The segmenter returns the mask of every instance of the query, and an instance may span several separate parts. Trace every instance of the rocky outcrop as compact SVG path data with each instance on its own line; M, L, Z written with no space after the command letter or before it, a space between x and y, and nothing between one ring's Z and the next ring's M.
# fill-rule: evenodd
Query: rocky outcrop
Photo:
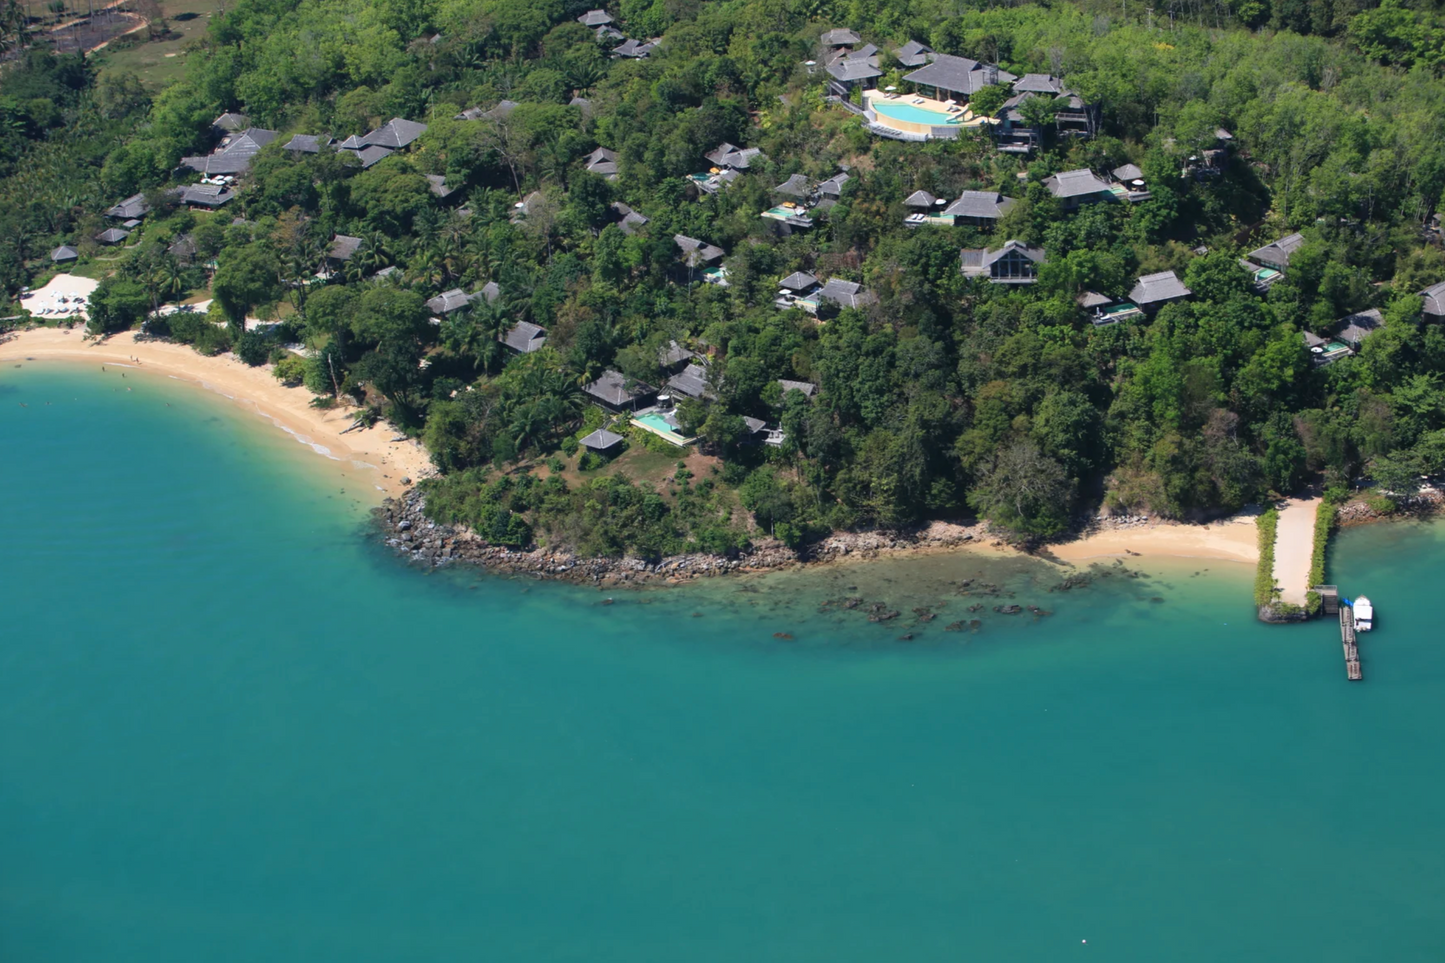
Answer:
M373 515L386 544L416 564L434 567L458 563L476 564L490 571L583 583L620 585L686 581L702 577L771 569L852 558L866 559L888 554L953 547L994 540L984 525L968 526L936 522L912 532L840 532L795 551L773 540L762 541L747 551L728 556L694 553L665 557L657 560L580 556L567 551L544 548L519 549L493 545L467 529L438 523L426 517L425 497L414 488L398 499L386 499Z

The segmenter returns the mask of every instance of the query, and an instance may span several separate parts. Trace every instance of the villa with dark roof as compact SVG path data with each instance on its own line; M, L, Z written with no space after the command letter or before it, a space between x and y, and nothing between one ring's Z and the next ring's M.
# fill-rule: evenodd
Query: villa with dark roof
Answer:
M618 176L618 171L615 152L602 147L598 147L584 159L584 170L601 176L610 181L615 181Z
M1082 204L1112 199L1113 193L1110 185L1099 178L1089 169L1077 169L1069 171L1057 173L1044 179L1043 184L1053 196L1061 201L1065 210L1075 210Z
M932 49L915 40L910 40L894 51L894 55L901 65L905 67L916 68L921 67L928 63L933 55Z
M328 135L295 134L283 147L283 149L296 154L318 154L323 147L328 147L334 144L334 139Z
M583 391L608 409L613 411L634 410L640 405L656 397L657 389L645 383L627 377L618 371L608 369L598 379L584 386Z
M933 54L931 62L920 68L904 75L903 79L918 86L933 88L935 99L944 100L948 94L965 99L987 86L1012 82L1017 77L994 65L984 64L969 58L943 54Z
M1033 284L1037 279L1037 266L1046 260L1045 251L1016 240L1010 240L998 249L963 249L960 254L960 268L963 275L971 279L987 279L990 283L1005 284Z
M529 354L541 349L545 345L546 337L546 330L538 325L525 321L518 321L514 326L497 338L499 342L510 349L522 354Z
M1140 276L1128 296L1129 300L1148 313L1152 313L1167 304L1190 297L1192 293L1178 278L1173 270Z
M964 191L957 200L943 208L942 216L953 218L953 223L989 228L994 227L999 219L1017 203L1014 199L1002 195L995 191Z
M1425 322L1434 323L1440 323L1445 322L1445 282L1441 282L1426 289L1420 293L1423 302L1422 309L1422 317Z
M105 216L125 221L138 219L143 217L151 210L143 193L137 193L114 205L105 211Z
M1248 260L1283 274L1286 272L1291 255L1305 244L1305 239L1301 233L1293 233L1252 251L1246 256Z
M182 158L180 165L206 175L243 173L248 170L252 159L263 147L271 143L279 135L277 131L257 128L249 128L243 131L224 136L218 146L208 155Z

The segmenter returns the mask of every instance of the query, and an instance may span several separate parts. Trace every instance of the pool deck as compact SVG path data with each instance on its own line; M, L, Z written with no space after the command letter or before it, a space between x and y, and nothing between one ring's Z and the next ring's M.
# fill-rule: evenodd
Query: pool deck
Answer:
M661 417L660 413L654 408L635 413L631 421L632 425L657 436L670 443L679 447L686 447L694 444L697 439L683 436L669 429L661 429L645 422L641 419L650 415Z

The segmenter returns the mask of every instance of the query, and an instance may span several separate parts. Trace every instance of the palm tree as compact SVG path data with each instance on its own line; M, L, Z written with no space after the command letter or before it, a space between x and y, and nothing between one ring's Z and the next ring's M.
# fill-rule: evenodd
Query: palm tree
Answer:
M180 263L175 257L167 256L159 266L156 279L158 290L169 299L179 297L186 289L184 271Z

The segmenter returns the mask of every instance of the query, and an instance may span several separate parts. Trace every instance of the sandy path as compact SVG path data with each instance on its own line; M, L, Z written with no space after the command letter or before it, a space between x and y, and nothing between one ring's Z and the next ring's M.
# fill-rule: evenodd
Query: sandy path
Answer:
M82 327L71 329L39 328L21 332L0 343L0 361L11 363L24 360L130 364L137 358L143 370L173 377L213 391L262 416L312 448L345 464L369 467L379 500L381 494L395 495L404 489L401 478L417 479L434 474L424 448L414 441L391 442L398 432L385 424L341 434L353 421L354 408L316 409L310 407L311 394L306 389L285 387L272 376L270 365L253 368L228 355L207 358L186 345L137 340L132 332L115 335L102 342L84 340Z
M1314 526L1319 498L1306 499L1292 498L1281 508L1277 527L1273 573L1275 584L1281 588L1280 598L1283 603L1305 606L1313 551Z

